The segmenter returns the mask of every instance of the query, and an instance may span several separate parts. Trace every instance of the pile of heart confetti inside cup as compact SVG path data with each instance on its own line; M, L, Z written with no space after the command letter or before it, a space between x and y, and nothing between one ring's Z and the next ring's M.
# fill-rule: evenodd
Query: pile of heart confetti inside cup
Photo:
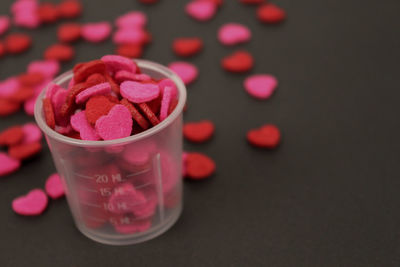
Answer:
M0 15L0 58L21 54L30 49L34 44L29 34L17 32L21 28L33 30L47 24L60 23L57 30L58 43L50 44L43 53L42 58L29 63L24 72L0 81L0 116L8 116L18 112L22 107L28 116L33 116L35 100L44 87L49 86L43 104L47 124L56 131L72 138L87 140L107 140L121 138L141 132L157 124L168 116L177 104L176 91L169 80L158 81L140 72L139 68L129 58L140 58L144 50L151 42L152 38L147 26L147 15L140 11L130 11L115 19L114 23L103 21L80 23L70 21L83 15L83 7L79 0L63 0L56 4L41 2L37 0L16 0L10 8L10 15ZM34 122L21 125L15 125L0 132L0 176L6 176L18 171L26 160L39 156L42 148L41 142L42 134ZM65 89L50 83L60 71L61 63L73 60L75 56L74 43L82 40L91 43L105 42L111 39L115 46L115 55L109 55L97 60L76 65L74 69L74 79L69 88ZM48 196L53 199L63 197L64 191L60 176L53 173L47 180L43 190L39 188L33 189L27 194L16 198L12 203L13 210L20 215L40 215L48 206ZM216 166L213 160L206 155L196 152L189 152L183 154L183 168L185 178L197 180L208 178L215 172ZM221 12L226 3L222 0L191 0L181 9L190 17L200 23L207 23ZM278 85L278 81L272 74L253 74L244 79L243 87L250 96L260 100L265 100L271 97ZM286 18L286 12L276 5L265 0L237 0L241 4L255 6L255 18L264 25L274 25L282 23ZM281 138L280 130L273 124L263 124L259 128L248 130L246 138L250 145L263 149L274 149L279 145ZM252 33L248 26L235 22L228 22L220 27L216 35L222 45L231 47L251 41ZM249 51L240 49L221 59L221 68L232 73L247 73L253 69L255 59ZM205 143L213 137L216 127L209 118L200 121L184 123L183 135L188 142ZM171 45L172 50L178 57L185 58L194 57L206 49L200 36L178 36ZM184 61L177 61L169 64L169 68L178 74L187 87L199 77L199 70L194 64ZM122 128L120 132L108 132L107 118L115 113L120 114ZM143 4L150 5L157 4L160 0L137 0ZM8 32L11 27L18 29L12 33ZM107 68L112 70L113 76L108 75ZM88 73L88 69L96 70Z

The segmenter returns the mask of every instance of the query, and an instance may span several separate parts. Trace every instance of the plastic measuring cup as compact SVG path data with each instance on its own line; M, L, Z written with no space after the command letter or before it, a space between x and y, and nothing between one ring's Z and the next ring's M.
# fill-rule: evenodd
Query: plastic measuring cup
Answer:
M44 118L42 104L46 89L38 97L35 107L35 119L44 133L58 172L62 178L66 191L67 200L77 228L86 236L101 243L118 245L139 243L157 236L169 229L177 221L182 209L182 112L186 99L186 89L180 78L166 67L149 61L141 60L135 60L142 72L158 79L169 78L177 85L179 101L174 111L163 121L157 125L141 133L126 138L107 141L89 141L74 139L60 134L48 127ZM69 71L55 79L55 83L66 88L73 74Z

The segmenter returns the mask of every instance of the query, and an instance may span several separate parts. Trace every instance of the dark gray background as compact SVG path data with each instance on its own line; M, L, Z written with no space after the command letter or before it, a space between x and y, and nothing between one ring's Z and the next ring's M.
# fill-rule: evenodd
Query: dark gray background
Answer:
M140 5L134 0L85 0L83 22L112 20L126 11L136 9L146 11L149 16L149 30L154 34L154 41L144 54L145 58L166 64L176 59L170 48L173 38L183 36L201 36L205 42L204 52L190 60L200 68L200 76L197 82L189 86L187 121L210 119L216 123L216 135L212 141L203 145L185 144L187 150L204 152L216 160L218 171L210 180L185 183L185 207L181 218L171 230L156 239L135 246L115 247L98 244L81 235L74 226L65 200L52 201L44 215L34 218L24 218L13 213L10 204L13 198L35 187L41 187L54 168L47 148L37 159L25 164L20 171L0 180L0 266L288 266L400 266L400 214L399 119L399 15L400 1L275 0L288 12L288 21L278 26L263 26L254 18L255 8L244 6L233 0L228 0L213 20L206 23L198 23L183 13L185 0L161 0L159 4L148 7ZM253 73L272 73L278 77L280 85L274 96L266 101L258 101L248 96L242 88L243 75L230 75L220 68L220 58L237 48L225 48L216 41L216 31L224 22L239 22L249 26L253 32L252 42L242 45L257 57ZM0 80L23 71L28 62L39 58L47 45L56 42L56 24L29 31L34 39L34 48L21 56L0 59ZM265 151L252 148L245 141L246 131L264 123L276 123L283 131L283 144L276 151ZM98 45L81 42L76 45L78 61L90 60L113 52L113 45L109 42ZM22 113L1 119L0 128L32 120ZM1 0L0 13L6 13L12 0ZM76 61L64 65L63 70L71 68Z

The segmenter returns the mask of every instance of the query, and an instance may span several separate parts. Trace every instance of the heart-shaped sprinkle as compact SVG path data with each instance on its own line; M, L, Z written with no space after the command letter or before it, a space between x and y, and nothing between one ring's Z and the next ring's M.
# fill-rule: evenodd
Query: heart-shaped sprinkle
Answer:
M178 90L175 83L170 79L166 78L168 79L163 79L158 82L158 85L160 89L161 94L163 94L164 90L166 87L170 87L172 89L171 92L171 98L173 99L177 98L178 92Z
M34 123L25 123L22 128L24 135L24 137L22 141L25 144L36 142L39 142L42 138L42 133L38 126Z
M106 63L101 60L91 60L93 61L88 61L90 62L76 64L73 69L74 75L74 79L76 84L80 83L84 81L91 75L95 73L105 74L106 72Z
M51 128L54 129L55 127L55 117L53 107L51 101L52 100L48 98L44 98L46 99L43 99L43 111L47 125Z
M211 19L216 13L217 9L217 5L211 1L205 1L193 0L187 4L185 8L186 13L193 18L199 21L207 21Z
M267 124L257 129L255 129L248 131L247 135L247 139L250 144L257 147L272 149L278 146L280 142L281 139L281 135L279 130L275 125L269 124Z
M236 73L241 73L249 71L253 66L254 62L252 55L249 52L245 51L237 51L232 54L224 58L223 59L221 63L222 66L225 70Z
M198 53L202 50L203 46L203 42L200 38L194 37L192 38L178 38L174 40L173 45L173 51L178 55L184 57L189 57L194 55Z
M0 16L0 35L4 34L9 28L10 26L10 20L8 16Z
M64 0L58 5L58 9L60 16L60 17L69 19L78 17L82 12L82 5L79 1L75 0Z
M34 114L34 109L36 101L36 98L38 97L34 97L32 98L31 98L24 102L24 110L27 115L33 116Z
M201 143L207 141L213 136L215 128L213 123L211 121L207 120L203 120L198 122L186 123L183 128L183 133L185 138L192 142Z
M136 73L137 67L135 63L132 60L125 57L120 56L116 55L106 55L101 58L101 62L102 60L104 62L106 66L108 71L116 73L117 71L121 70L125 70L134 73Z
M44 80L44 75L38 72L36 73L24 73L18 76L18 79L21 85L26 86L36 86L41 84Z
M213 160L207 156L203 154L199 153L188 153L186 159L186 171L187 177L195 180L204 179L210 176L215 172L216 168L216 166Z
M168 112L172 97L172 87L168 87L168 86L164 88L161 104L160 113L160 121L162 121L168 116Z
M168 67L178 75L186 85L190 84L191 83L197 78L198 74L198 70L196 66L190 63L184 62L174 62L168 65Z
M43 61L34 61L29 64L27 68L27 72L30 73L40 73L44 75L45 77L52 78L60 71L60 65L57 61L53 60L47 60Z
M60 25L57 31L57 36L59 41L61 42L68 43L76 41L81 38L81 25L77 23L66 23L61 25Z
M67 96L69 92L66 90L62 88L56 92L52 98L52 102L55 118L56 124L63 126L66 126L68 123L68 118L62 115L61 113L61 109L66 100Z
M34 216L39 215L44 212L46 208L48 203L48 199L46 195L43 190L39 189L32 189L27 195L18 197L13 200L12 203L12 208L17 214L21 215L30 216Z
M51 3L49 3L43 2L45 3L40 3L39 7L37 11L37 14L41 23L55 23L59 18L59 12L58 8L55 4Z
M146 103L140 103L138 105L140 109L148 119L151 123L154 126L160 123L160 122L157 117L151 109Z
M16 26L23 27L31 29L37 28L40 24L40 19L38 15L36 14L35 10L33 11L29 12L22 12L18 14L15 14L14 18L13 16L13 22ZM27 1L26 1L24 2L29 2Z
M85 115L89 123L91 123L93 126L100 117L108 114L112 107L116 105L116 103L112 102L105 96L99 95L100 96L95 96L90 98L86 103Z
M133 104L128 101L128 100L124 98L121 100L121 104L128 108L128 109L130 112L133 119L138 123L141 128L145 130L149 128L149 124L147 121L136 108Z
M277 6L271 3L267 3L269 4L260 5L257 10L257 17L260 21L264 23L275 24L279 23L285 20L286 16L286 12L284 10Z
M85 102L91 97L98 95L103 95L111 93L111 87L109 83L107 82L99 84L90 87L86 89L81 92L76 96L75 101L77 104L81 104Z
M260 74L256 75L253 75L245 79L244 84L244 86L247 92L252 96L259 99L266 99L270 97L273 93L277 87L278 83L277 79L273 76L268 74Z
M145 43L147 36L146 38L146 33L143 29L133 27L135 28L121 28L116 31L113 36L113 42L116 44L132 44L141 45Z
M44 58L47 60L55 60L63 62L71 60L75 55L75 51L73 47L69 45L65 44L55 44L50 46L45 50L44 54Z
M45 184L45 190L49 197L53 199L57 199L65 195L64 187L62 183L62 181L58 173L55 173L48 177Z
M140 44L122 44L117 47L116 52L118 55L130 58L139 58L141 57L143 52L142 45Z
M20 84L18 79L15 77L11 77L1 82L0 83L0 97L7 97L16 93L19 88Z
M221 43L225 45L234 45L247 42L251 39L251 32L248 27L238 23L227 23L220 28L218 34L218 38Z
M95 130L89 123L86 118L85 111L81 111L77 113L73 115L72 115L70 120L72 128L76 131L80 133L80 137L84 140L89 140L96 141L101 139Z
M101 42L105 40L110 36L112 29L111 24L108 22L98 22L96 23L92 23L84 24L81 29L81 34L83 38L87 41L94 43L96 43Z
M158 97L160 92L160 87L159 89L158 85L149 83L145 84L133 81L124 81L120 86L120 92L123 97L127 99L133 103L142 103L150 101Z
M0 145L3 146L11 146L19 144L23 140L24 136L24 132L21 126L14 126L13 127L7 128L7 129L0 132Z
M20 103L18 103L2 98L0 98L0 116L6 116L12 114L13 114L18 111L20 107Z
M95 127L98 134L102 139L107 140L111 140L115 139L124 138L130 136L132 131L132 125L133 123L130 111L126 107L122 105L118 104L113 107L110 111L108 115L100 117L96 122Z
M127 80L134 81L143 82L147 82L152 81L152 79L149 75L145 74L137 74L123 70L116 72L115 77L116 81L122 83L122 82Z
M15 54L19 54L26 51L27 50L31 47L32 41L31 37L29 35L20 33L10 33L12 34L8 34L5 40L5 44L6 50L8 53Z
M8 150L8 154L15 159L20 160L25 160L30 158L34 156L40 152L42 150L42 146L40 142L32 142L34 143L21 144L13 146L11 146Z
M145 14L143 12L137 11L133 11L125 14L121 16L116 19L115 24L117 27L122 28L128 27L132 28L136 27L141 28L145 26L147 22L147 18Z
M5 153L1 152L0 153L0 163L1 161L0 168L0 176L4 176L12 173L19 169L21 164L19 160L12 158Z

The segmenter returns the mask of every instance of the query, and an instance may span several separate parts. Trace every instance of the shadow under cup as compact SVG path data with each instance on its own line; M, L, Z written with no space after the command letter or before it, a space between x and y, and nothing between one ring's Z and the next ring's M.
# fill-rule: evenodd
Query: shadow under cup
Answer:
M66 192L66 197L76 225L81 232L88 237L101 243L119 245L139 243L157 236L169 229L177 221L182 209L182 113L186 98L186 89L183 83L177 75L164 66L146 60L135 60L142 72L156 79L169 78L175 83L178 89L179 101L174 111L161 123L141 133L126 138L107 141L89 141L74 139L60 134L48 127L44 118L42 103L47 88L39 95L35 107L35 118L39 126L44 133L57 170L62 178ZM73 74L70 70L52 81L66 89Z

